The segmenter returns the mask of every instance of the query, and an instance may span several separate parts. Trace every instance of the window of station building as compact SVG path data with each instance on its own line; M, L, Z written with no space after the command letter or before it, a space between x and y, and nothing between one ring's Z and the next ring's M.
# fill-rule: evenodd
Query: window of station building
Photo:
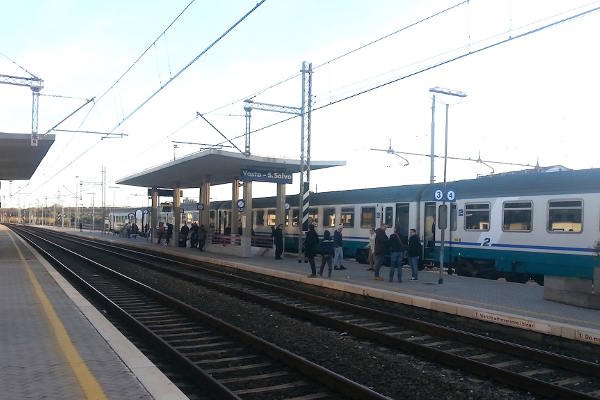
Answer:
M299 213L298 208L294 208L296 209L292 209L292 226L296 227L297 225L298 227Z
M267 211L267 226L275 226L276 224L276 210L272 209L271 209Z
M465 230L476 230L485 231L489 230L490 226L490 203L474 203L468 204L468 202L465 206Z
M375 216L376 214L375 207L362 207L361 210L361 228L365 229L374 228L375 228Z
M511 201L509 202L505 202L503 206L503 231L528 232L532 230L532 201Z
M547 230L552 233L578 233L582 232L583 200L550 200L548 203L548 221Z
M457 231L457 205L453 202L450 206L450 231Z
M335 226L335 208L324 208L323 213L323 226L326 227L334 228Z
M259 226L264 226L264 217L265 211L263 210L257 210L256 213L256 225Z
M316 228L318 225L318 220L319 222L318 215L318 209L316 208L310 208L309 207L308 212L309 223L312 223Z
M341 210L341 222L345 228L354 228L354 214L355 212L353 207L343 207Z
M385 216L384 220L387 227L392 228L393 228L393 208L391 207L386 207L385 210Z

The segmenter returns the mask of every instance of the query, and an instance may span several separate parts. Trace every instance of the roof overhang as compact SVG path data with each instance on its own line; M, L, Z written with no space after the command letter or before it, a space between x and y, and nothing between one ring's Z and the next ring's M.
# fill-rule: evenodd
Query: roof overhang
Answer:
M39 135L38 147L31 147L31 134L0 133L0 180L26 180L30 179L54 142L55 140L55 135Z
M243 154L211 149L189 155L165 164L148 169L136 174L120 179L115 183L119 184L150 188L154 187L159 188L197 188L204 182L209 182L213 185L229 183L239 177L242 169L249 168L268 170L290 173L296 173L300 171L300 160L263 157L252 155L247 157ZM311 161L311 170L315 170L345 165L346 161Z

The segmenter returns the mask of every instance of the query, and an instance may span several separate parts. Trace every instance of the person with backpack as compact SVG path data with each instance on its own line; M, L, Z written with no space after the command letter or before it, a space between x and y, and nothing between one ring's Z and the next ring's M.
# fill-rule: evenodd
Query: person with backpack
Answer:
M398 281L402 283L402 250L403 244L400 238L398 228L396 228L393 234L389 238L390 260L390 266L389 281L393 282L394 275L396 268L398 271Z
M321 243L321 264L319 274L322 277L325 264L329 265L328 266L328 278L330 278L332 273L332 259L334 255L334 243L328 230L325 230L323 240Z

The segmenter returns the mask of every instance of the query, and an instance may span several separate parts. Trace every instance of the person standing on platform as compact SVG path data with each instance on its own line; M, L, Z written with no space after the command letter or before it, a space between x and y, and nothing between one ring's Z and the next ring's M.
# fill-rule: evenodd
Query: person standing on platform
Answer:
M275 255L275 259L279 260L282 259L283 247L283 225L279 224L275 230L274 233Z
M384 263L385 257L389 250L388 245L389 240L386 231L387 226L383 222L380 227L375 232L375 250L374 252L376 261L375 266L375 280L384 280L380 275L380 270Z
M333 265L335 270L343 270L347 269L343 265L343 238L342 234L343 228L343 224L340 223L337 230L334 233L334 240L333 238L334 246L334 256Z
M309 224L309 229L306 235L305 242L305 255L308 259L311 269L311 275L308 277L316 277L315 257L318 252L319 248L319 240L313 224Z
M395 270L398 269L398 281L402 283L402 250L403 244L400 238L398 229L396 228L393 234L389 236L390 259L390 266L389 281L393 283L394 274Z
M415 229L410 229L410 234L408 246L408 260L411 267L412 273L411 281L418 280L418 271L419 259L421 255L422 249L421 243L418 235Z
M171 223L167 222L166 241L166 246L168 246L173 234L173 226Z
M374 271L375 259L374 253L375 245L375 230L371 227L369 234L369 251L368 260L370 267L366 270L373 271Z
M158 239L157 244L160 244L163 237L165 236L166 232L165 226L163 222L161 222L159 223L158 232Z
M319 274L322 277L325 264L327 263L328 267L328 278L330 278L332 273L332 259L334 255L334 244L329 231L325 229L323 240L321 244L321 253L322 257L321 260L321 264Z
M207 236L207 232L203 224L199 227L198 234L198 249L202 252L205 245Z
M80 220L79 225L80 232L82 232L82 223Z
M179 245L179 247L187 248L187 239L189 232L189 227L187 226L187 222L184 222L183 225L180 230Z
M194 221L191 228L190 229L190 247L192 248L196 248L198 243L198 232L199 228L197 222Z

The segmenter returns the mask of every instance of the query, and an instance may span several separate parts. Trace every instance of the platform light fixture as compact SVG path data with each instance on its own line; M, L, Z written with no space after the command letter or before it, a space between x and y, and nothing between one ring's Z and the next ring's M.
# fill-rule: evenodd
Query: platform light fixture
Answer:
M440 208L440 212L445 219L446 217L446 223L442 225L438 222L438 226L441 230L440 245L440 260L438 284L443 284L444 253L445 243L445 234L448 215L446 203L447 183L448 134L448 120L449 104L445 102L445 144L444 161L443 184L443 194L444 192L443 202ZM432 100L432 111L431 134L431 168L430 183L434 183L434 140L435 126L434 122L436 94L465 98L467 94L461 91L443 88L437 86L429 89L429 93L433 93Z

